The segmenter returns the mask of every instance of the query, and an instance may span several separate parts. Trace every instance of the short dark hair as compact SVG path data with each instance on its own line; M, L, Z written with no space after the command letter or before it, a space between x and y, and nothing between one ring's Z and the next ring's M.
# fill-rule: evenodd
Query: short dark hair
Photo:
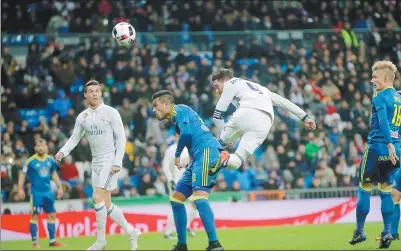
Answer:
M42 143L47 144L47 141L46 140L42 138L39 138L35 140L35 145L42 144Z
M212 81L219 80L229 79L233 78L233 71L230 69L223 68L219 69L215 72L212 75Z
M155 92L152 96L152 101L158 98L160 98L161 101L168 101L168 102L173 104L175 103L175 99L172 93L168 90L162 90Z
M92 80L94 79L90 80L85 84L84 89L85 94L87 91L87 87L95 85L100 86L100 83L96 80Z

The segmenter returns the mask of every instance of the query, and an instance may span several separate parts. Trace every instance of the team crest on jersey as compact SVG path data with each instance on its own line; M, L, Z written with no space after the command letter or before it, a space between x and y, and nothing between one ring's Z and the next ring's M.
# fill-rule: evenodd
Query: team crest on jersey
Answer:
M105 121L105 117L103 115L101 118L102 121Z
M44 168L41 168L39 172L42 177L47 176L48 176L49 172L47 168L43 167Z
M88 113L84 113L83 117L84 119L84 120L88 117Z

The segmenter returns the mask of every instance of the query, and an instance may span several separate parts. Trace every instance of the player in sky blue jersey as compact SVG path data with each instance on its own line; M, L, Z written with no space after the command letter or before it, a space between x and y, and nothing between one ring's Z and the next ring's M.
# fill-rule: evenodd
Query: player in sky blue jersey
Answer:
M394 179L394 175L399 168L399 158L401 150L400 141L401 119L401 96L393 87L393 83L397 69L393 63L388 61L380 61L375 63L372 69L373 72L371 80L376 91L372 100L372 106L371 129L368 140L359 169L359 173L360 183L358 189L358 198L356 212L356 229L353 236L349 241L352 246L366 240L366 236L364 232L364 225L370 209L370 193L374 182L378 182L378 188L381 201L381 209L383 220L383 229L380 236L380 241L379 248L388 248L393 240L391 232L391 226L394 209L394 203L392 197L392 184Z
M153 110L158 120L168 119L173 122L176 132L180 135L175 155L175 165L179 168L185 168L180 165L180 156L184 148L187 147L191 160L181 179L177 183L175 190L170 198L178 237L178 244L171 250L187 250L186 237L187 216L184 204L185 200L192 195L209 240L209 245L206 250L211 250L218 251L223 249L218 240L214 220L214 215L208 200L209 193L216 183L217 171L210 175L210 170L215 170L220 164L220 154L221 146L196 112L186 105L175 105L174 97L170 91L164 90L153 94L152 98L154 107Z
M21 199L25 199L25 193L23 187L27 175L31 183L30 210L31 215L30 226L30 231L34 248L39 248L37 237L37 227L38 215L42 210L49 215L48 216L47 228L48 228L50 246L65 246L57 241L56 242L55 233L56 232L55 225L56 216L54 204L55 202L55 197L50 184L51 178L56 182L58 189L58 199L62 198L63 194L62 186L58 175L56 171L57 166L55 159L51 156L46 154L48 150L46 142L44 139L37 139L35 143L35 149L36 153L34 155L27 159L22 171L19 176L18 183L18 193Z

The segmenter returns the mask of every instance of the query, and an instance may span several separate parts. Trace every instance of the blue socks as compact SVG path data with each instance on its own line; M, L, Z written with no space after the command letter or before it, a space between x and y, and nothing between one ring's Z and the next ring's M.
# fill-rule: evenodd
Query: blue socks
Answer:
M184 203L172 197L170 197L170 203L171 203L175 222L178 240L178 243L185 244L186 244L186 238L187 218L186 209Z
M358 197L356 210L356 214L357 224L356 229L357 233L363 233L365 224L366 218L370 210L370 189L362 188L360 185L358 188Z
M390 191L383 191L379 190L379 194L381 199L381 211L383 219L383 224L382 237L385 233L386 234L391 232L391 224L393 216L394 207L394 203L392 199L391 192L391 188ZM379 184L379 188L380 190L380 186Z
M392 235L396 235L398 234L398 230L400 221L400 202L396 203L394 203L395 205L394 207L393 218L391 226L391 231Z
M53 221L48 221L47 225L49 236L50 243L54 242L55 240L56 242L55 233L55 222Z
M197 208L206 232L208 236L209 242L216 241L217 239L216 229L214 219L214 214L207 198L202 196L194 196L194 202Z
M33 243L37 243L38 242L37 239L37 222L32 220L30 222L30 227L29 227L32 240Z

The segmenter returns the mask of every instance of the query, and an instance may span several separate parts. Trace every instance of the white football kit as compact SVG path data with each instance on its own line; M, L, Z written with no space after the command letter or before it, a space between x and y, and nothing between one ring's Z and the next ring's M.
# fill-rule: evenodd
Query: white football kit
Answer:
M301 109L286 98L272 92L265 87L253 82L239 78L233 78L224 83L224 88L215 110L213 117L214 122L220 134L219 140L223 145L234 141L241 137L240 143L236 153L241 157L243 162L261 145L268 135L274 120L274 114L273 105L284 108L294 114L301 119L306 118L306 112ZM239 106L229 121L225 125L223 116L232 102L239 102Z
M168 187L169 191L169 195L173 195L172 194L173 191L171 185L170 187L170 182L173 181L176 185L180 179L185 171L187 169L183 168L179 169L175 166L175 152L177 147L177 143L174 143L174 144L168 147L165 152L162 164L162 169L165 175L169 185ZM190 159L188 151L186 147L185 147L182 152L180 158L181 166L184 166L189 163Z
M126 143L125 133L121 117L117 110L102 103L97 109L88 108L78 115L72 135L60 151L63 155L63 157L67 156L76 146L79 142L82 136L86 134L92 154L92 183L93 187L98 187L110 191L117 187L118 173L114 175L111 171L112 166L122 167L122 161L124 156Z

